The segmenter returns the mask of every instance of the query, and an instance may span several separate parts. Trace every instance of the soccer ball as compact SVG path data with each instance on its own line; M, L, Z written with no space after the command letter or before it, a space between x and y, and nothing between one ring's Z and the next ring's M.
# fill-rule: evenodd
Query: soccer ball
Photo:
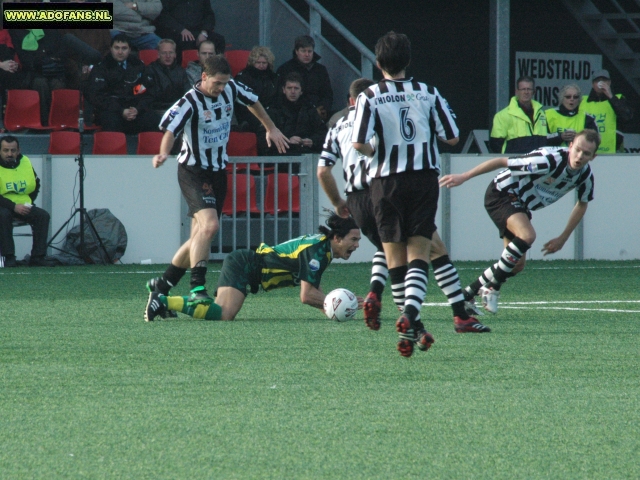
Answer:
M329 319L341 322L347 321L352 319L355 317L358 307L358 301L356 295L347 289L339 288L328 293L324 301L324 311Z

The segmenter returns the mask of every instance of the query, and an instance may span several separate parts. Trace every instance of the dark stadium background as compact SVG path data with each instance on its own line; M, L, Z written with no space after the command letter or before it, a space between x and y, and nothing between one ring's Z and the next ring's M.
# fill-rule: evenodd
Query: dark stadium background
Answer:
M449 102L456 114L461 132L461 142L452 151L459 151L471 129L488 129L494 113L489 111L489 0L428 0L370 1L320 0L320 3L372 51L378 37L392 29L407 34L412 41L413 59L408 74L421 81L435 85ZM511 0L511 72L510 85L514 85L513 70L515 51L528 51L591 54L602 54L595 43L559 1L533 1ZM640 99L603 54L603 68L608 69L611 75L614 93L623 93L635 109L635 118L620 130L630 133L640 133ZM349 56L349 49L342 38L323 23L323 34L359 66L358 55ZM308 7L303 0L290 0L289 4L308 20ZM335 92L337 99L342 92Z

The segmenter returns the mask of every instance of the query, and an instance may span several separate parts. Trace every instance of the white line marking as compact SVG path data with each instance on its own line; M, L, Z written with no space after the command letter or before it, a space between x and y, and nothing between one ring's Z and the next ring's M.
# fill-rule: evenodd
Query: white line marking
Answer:
M532 306L530 309L543 310L558 310L581 311L592 311L622 313L640 313L640 310L613 309L611 308L584 308L553 306L539 306L542 305L556 305L579 304L583 305L596 304L639 304L640 300L590 300L588 301L547 301L525 302L504 302L499 304L499 309L527 309L527 306ZM421 305L428 306L436 306L445 307L450 305L447 303L425 303Z

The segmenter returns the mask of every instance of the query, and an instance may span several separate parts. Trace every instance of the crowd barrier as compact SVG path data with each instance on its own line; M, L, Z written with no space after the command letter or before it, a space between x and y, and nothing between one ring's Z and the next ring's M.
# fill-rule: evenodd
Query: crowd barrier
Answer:
M150 259L153 263L168 263L180 244L189 237L190 224L177 182L177 164L171 160L157 170L152 167L151 156L100 156L86 155L85 203L86 209L107 208L125 225L128 236L128 246L122 263L135 263ZM595 176L595 199L590 205L583 221L561 251L544 259L591 259L624 260L640 258L640 190L635 186L640 175L640 155L600 155L591 163ZM234 157L231 164L281 164L287 173L290 165L297 165L300 193L300 212L285 211L276 216L266 213L264 201L256 202L259 210L255 213L223 216L220 233L213 241L211 259L220 259L231 249L257 246L260 241L273 244L301 234L315 233L322 220L323 208L331 208L330 203L319 187L316 176L317 155L296 157ZM493 175L486 174L454 189L441 191L436 223L453 260L488 260L497 258L503 245L483 206L483 194ZM30 155L31 160L42 181L42 193L35 203L51 212L51 232L56 232L69 217L77 203L78 185L78 165L73 156ZM528 254L530 259L542 259L541 245L562 232L575 202L575 195L571 193L553 205L533 214L533 222L538 239ZM487 155L446 155L442 156L443 172L460 173L493 156ZM359 249L353 254L350 262L369 262L376 249L364 238ZM30 252L30 238L16 237L18 259ZM263 168L254 173L257 191L266 191L267 172ZM339 188L343 182L341 172L335 175Z

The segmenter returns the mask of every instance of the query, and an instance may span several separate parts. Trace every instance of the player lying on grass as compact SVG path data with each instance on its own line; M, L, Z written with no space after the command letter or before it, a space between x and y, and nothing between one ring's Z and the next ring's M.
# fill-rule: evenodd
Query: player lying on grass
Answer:
M536 239L536 233L531 223L532 211L551 205L573 189L577 189L578 199L561 234L544 244L542 250L545 255L557 252L561 249L586 212L588 204L594 197L594 178L589 163L595 156L601 140L597 131L586 129L577 134L568 148L554 148L544 147L527 154L508 158L502 157L485 161L465 173L444 175L439 181L440 186L449 188L458 186L471 178L500 168L504 168L491 182L485 194L485 208L498 229L505 246L500 259L464 290L465 297L469 302L480 292L484 308L492 313L497 313L500 288L507 279L522 271L525 265L525 254Z
M322 274L334 258L349 259L352 253L358 248L361 234L353 218L343 218L333 213L326 221L326 226L319 226L319 234L299 237L272 247L262 243L256 251L248 249L239 249L230 253L224 260L218 282L215 303L208 306L189 307L184 297L170 297L154 292L150 293L145 312L145 321L152 321L156 316L165 314L168 309L180 311L196 318L203 318L211 320L233 320L241 308L248 294L248 286L252 293L257 293L261 286L264 291L300 285L300 299L302 303L323 310L325 295L320 288ZM364 299L358 297L360 309Z
M355 102L358 96L375 82L362 78L354 81L350 86L349 110L347 114L336 122L335 126L328 132L318 164L317 175L319 182L335 209L336 213L344 217L352 215L362 232L377 249L372 261L372 271L369 291L364 302L364 310L365 324L372 330L380 330L381 299L387 279L390 275L394 302L402 312L405 301L405 278L408 268L406 263L389 271L381 239L378 231L369 187L370 181L367 168L368 158L361 154L353 147L352 138L353 123L355 115ZM446 296L453 310L454 330L459 333L479 333L490 332L490 328L484 325L471 315L475 313L480 314L473 303L465 302L457 270L449 258L445 245L435 230L431 239L430 260L437 283ZM346 201L341 195L331 169L340 159L342 163L342 172L345 184ZM465 303L471 312L466 312ZM420 313L415 320L420 321ZM421 349L424 344L417 344Z

